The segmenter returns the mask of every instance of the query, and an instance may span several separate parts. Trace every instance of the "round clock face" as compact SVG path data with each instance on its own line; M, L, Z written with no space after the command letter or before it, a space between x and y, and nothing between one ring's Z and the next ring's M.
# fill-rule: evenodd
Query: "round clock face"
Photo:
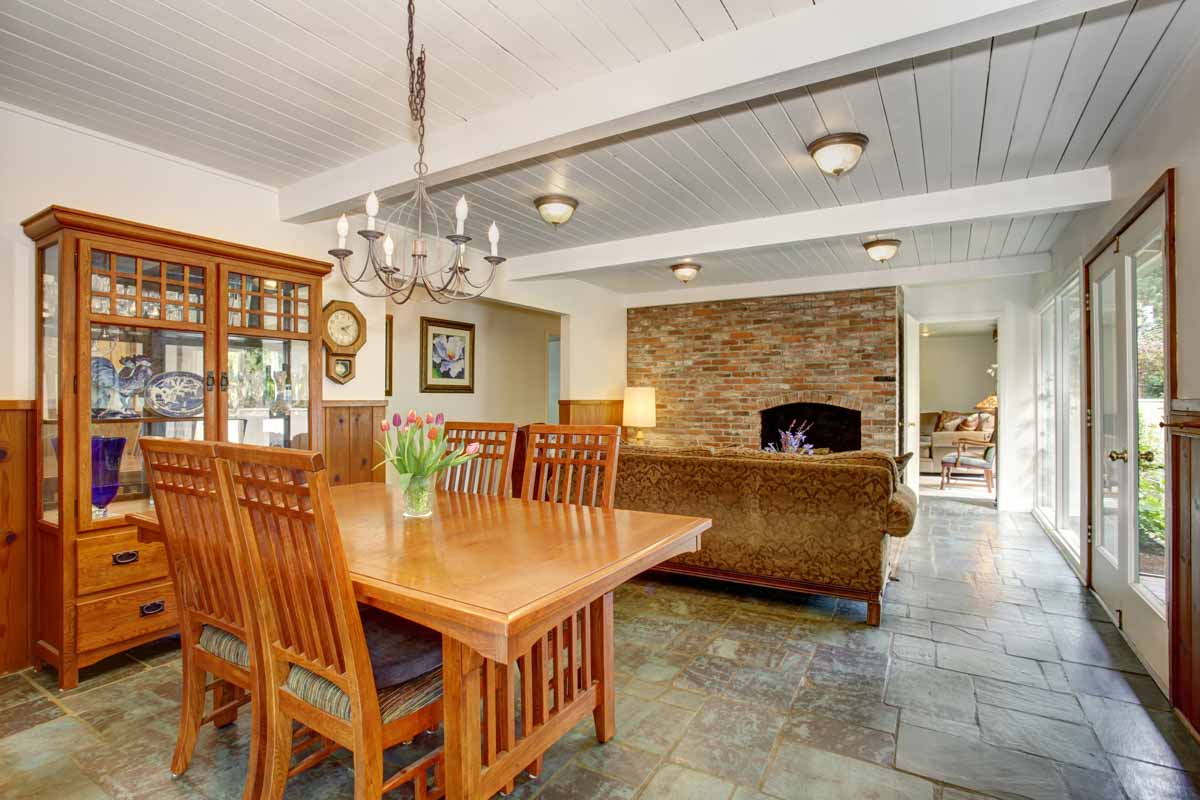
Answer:
M359 321L353 314L344 309L338 309L331 314L326 323L327 331L330 339L338 345L344 347L351 345L358 339L360 331Z

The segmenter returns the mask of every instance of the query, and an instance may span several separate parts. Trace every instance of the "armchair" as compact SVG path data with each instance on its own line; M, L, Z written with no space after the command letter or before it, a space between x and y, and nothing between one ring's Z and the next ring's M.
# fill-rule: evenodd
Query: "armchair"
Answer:
M956 473L959 477L970 476L981 476L989 493L994 490L995 436L994 431L986 442L982 442L970 439L960 439L955 441L955 450L944 455L941 461L941 481L940 488L943 489L952 484Z

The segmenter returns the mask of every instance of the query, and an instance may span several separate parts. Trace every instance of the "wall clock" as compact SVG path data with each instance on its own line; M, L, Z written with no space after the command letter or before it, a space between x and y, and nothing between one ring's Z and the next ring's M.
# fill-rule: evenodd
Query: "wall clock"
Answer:
M356 354L366 341L366 330L365 317L352 302L336 300L328 303L323 307L322 326L322 336L326 352L326 377L339 384L346 384L355 377Z

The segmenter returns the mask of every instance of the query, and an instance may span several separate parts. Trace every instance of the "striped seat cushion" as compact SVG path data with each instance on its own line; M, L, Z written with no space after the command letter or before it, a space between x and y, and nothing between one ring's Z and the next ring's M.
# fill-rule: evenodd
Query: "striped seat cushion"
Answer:
M242 639L229 632L214 626L204 625L198 643L200 648L220 658L245 668L249 667L248 647Z
M442 695L442 671L438 668L416 678L397 685L379 690L379 702L382 720L385 724L408 715L438 700ZM342 719L349 720L351 707L349 696L327 679L300 667L293 666L288 677L285 688L313 706Z

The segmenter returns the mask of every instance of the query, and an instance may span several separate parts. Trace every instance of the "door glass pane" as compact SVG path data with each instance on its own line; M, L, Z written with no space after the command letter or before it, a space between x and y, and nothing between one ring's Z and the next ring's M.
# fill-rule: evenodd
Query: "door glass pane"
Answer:
M59 504L59 465L61 456L59 449L60 400L59 393L60 325L59 302L59 246L54 244L41 251L41 286L42 294L41 325L42 345L40 371L42 387L42 418L40 429L41 474L41 518L51 522L58 522Z
M91 359L86 395L91 411L90 444L81 455L90 466L92 519L101 519L147 508L150 502L144 463L138 443L142 435L202 439L205 395L204 370L204 334L197 332L142 328L92 323L91 328Z
M1056 395L1055 354L1056 350L1055 327L1055 309L1053 305L1042 312L1037 387L1037 425L1038 439L1037 462L1037 504L1053 521L1056 501L1055 441L1056 437L1055 403Z
M1058 512L1058 529L1065 534L1063 538L1075 553L1079 554L1081 532L1080 515L1085 476L1083 431L1083 387L1084 365L1082 355L1082 305L1080 301L1080 283L1076 282L1065 290L1058 300L1059 308L1058 324L1061 346L1059 383L1060 387L1058 422L1061 431L1059 440L1062 444L1058 462L1060 466L1061 489Z
M1137 379L1136 437L1137 443L1137 516L1136 579L1160 605L1165 605L1167 540L1165 481L1165 436L1160 424L1164 419L1164 346L1163 265L1161 236L1157 236L1134 255L1134 307L1136 375Z
M1113 269L1097 282L1093 293L1095 330L1097 411L1099 419L1094 421L1096 430L1097 492L1097 521L1100 550L1116 563L1119 537L1120 502L1126 472L1126 462L1119 457L1127 454L1120 409L1119 380L1122 366L1118 351L1118 326L1117 269Z
M240 336L230 336L228 342L228 438L230 442L305 449L309 447L309 428L308 341Z

